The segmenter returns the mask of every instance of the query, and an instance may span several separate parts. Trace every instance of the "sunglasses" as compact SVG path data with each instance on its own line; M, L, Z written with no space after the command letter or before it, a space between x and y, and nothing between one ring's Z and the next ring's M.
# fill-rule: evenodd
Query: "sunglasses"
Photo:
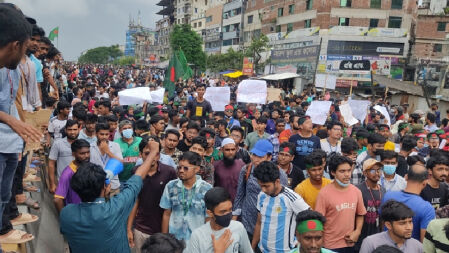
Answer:
M181 169L185 171L187 171L192 167L186 166L184 166L178 165L177 170L180 171Z

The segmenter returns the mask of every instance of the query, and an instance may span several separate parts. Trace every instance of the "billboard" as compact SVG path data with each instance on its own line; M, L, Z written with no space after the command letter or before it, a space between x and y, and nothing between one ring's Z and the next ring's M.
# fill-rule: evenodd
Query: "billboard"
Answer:
M243 67L242 71L243 75L252 76L253 74L253 58L251 57L244 57L243 62Z
M330 55L334 55L351 56L355 55L372 56L391 55L404 56L404 43L375 42L349 41L343 41L329 40L327 51L328 59Z

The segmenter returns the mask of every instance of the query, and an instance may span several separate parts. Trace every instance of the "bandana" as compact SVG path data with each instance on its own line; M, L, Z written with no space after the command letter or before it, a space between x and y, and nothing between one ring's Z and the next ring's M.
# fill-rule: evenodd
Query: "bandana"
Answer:
M323 224L321 221L314 219L310 219L312 220L307 220L303 221L297 225L297 230L299 234L302 234L306 232L315 231L324 231Z
M288 147L284 147L281 151L280 149L281 152L286 152L290 154L290 155L294 155L294 151Z

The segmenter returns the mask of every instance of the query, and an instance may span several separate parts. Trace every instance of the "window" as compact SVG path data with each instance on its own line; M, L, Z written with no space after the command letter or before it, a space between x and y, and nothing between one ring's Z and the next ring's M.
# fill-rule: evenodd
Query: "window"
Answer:
M202 27L202 22L200 22L202 21L198 22L198 27Z
M311 21L313 20L309 19L307 20L305 20L304 23L304 28L310 28L311 26Z
M306 10L311 10L313 5L313 0L306 0Z
M288 23L287 26L287 33L289 33L293 31L293 23Z
M197 23L194 23L193 26L195 29L197 27Z
M292 4L288 6L289 14L294 14L294 4Z
M283 15L283 8L278 8L278 17L282 17Z
M438 22L437 31L446 31L446 22Z
M281 25L277 25L276 27L276 31L277 33L281 32Z
M381 7L381 0L370 0L370 8L376 8L380 9Z
M340 7L351 7L352 1L353 0L340 0Z
M206 16L206 24L208 22L212 22L212 16L208 16L207 18Z
M223 40L223 46L228 46L232 45L232 39L228 39L230 40Z
M402 9L403 4L403 0L392 0L391 9Z
M434 52L442 52L442 44L434 44L433 51Z
M251 15L247 17L248 22L247 20L248 25L249 24L252 24L253 22L253 15Z
M338 25L341 26L349 26L349 18L339 18L339 22Z
M372 28L378 27L379 19L370 19L370 23L369 27Z
M388 28L401 28L402 18L400 17L390 16L389 19L388 24Z
M194 8L196 14L197 12L198 14L198 9L196 8Z
M274 32L275 29L272 25L270 28L270 32Z

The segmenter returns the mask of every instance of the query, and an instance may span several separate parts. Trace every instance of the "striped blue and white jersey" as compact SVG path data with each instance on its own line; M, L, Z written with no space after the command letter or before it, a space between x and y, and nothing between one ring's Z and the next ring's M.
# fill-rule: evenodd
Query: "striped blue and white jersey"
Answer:
M262 252L270 253L287 252L294 248L297 243L295 236L296 216L299 212L309 209L309 205L296 193L292 190L284 186L278 196L272 197L262 192L258 195L257 208L261 216L261 227L259 247Z

